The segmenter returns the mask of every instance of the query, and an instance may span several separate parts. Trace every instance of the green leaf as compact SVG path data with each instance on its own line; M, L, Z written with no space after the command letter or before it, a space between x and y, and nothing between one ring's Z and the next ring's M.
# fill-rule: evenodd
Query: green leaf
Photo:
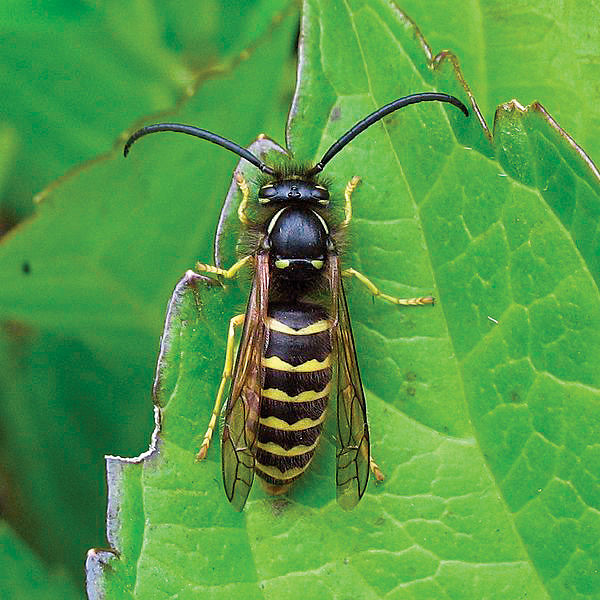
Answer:
M82 596L64 574L52 572L43 565L27 547L4 522L0 522L0 596L5 600L46 600L52 598L59 598L66 600L81 598Z
M151 417L147 409L147 390L151 372L134 353L121 365L100 356L98 351L80 339L43 328L39 329L14 320L1 323L0 354L2 358L0 418L3 428L2 450L3 480L3 514L46 561L66 565L78 580L81 569L81 556L89 546L90 539L103 544L106 488L102 465L102 455L111 451L136 452L144 441L135 442L151 427ZM154 358L150 350L149 362Z
M88 556L89 586L98 597L323 598L521 598L586 599L598 597L600 487L598 483L600 312L595 251L600 188L597 172L583 153L537 104L526 110L514 103L500 107L492 134L474 110L468 121L453 107L425 104L407 108L361 135L326 167L338 198L350 177L358 173L364 181L355 193L351 245L345 259L388 293L400 296L435 294L437 306L402 309L373 300L358 284L347 286L368 403L374 455L388 477L382 485L371 484L355 511L346 514L335 504L333 446L326 437L314 465L285 499L268 497L256 484L243 514L234 513L222 493L217 445L201 465L193 461L207 423L222 369L227 322L248 289L246 281L228 283L223 289L200 278L177 289L166 330L157 399L161 418L152 452L142 460L109 459L109 540L119 557L95 550ZM385 2L310 2L304 6L299 80L287 134L290 151L301 160L315 160L359 118L402 94L434 88L470 99L451 53L434 59L410 19Z
M189 98L202 78L213 69L221 68L264 35L281 5L273 1L232 3L222 10L216 0L168 2L141 0L130 2L108 1L102 3L5 0L0 7L0 19L4 50L0 66L1 79L0 108L3 124L11 127L17 143L18 157L2 198L3 204L22 218L32 211L31 197L74 166L122 143L114 138L142 115L158 114Z

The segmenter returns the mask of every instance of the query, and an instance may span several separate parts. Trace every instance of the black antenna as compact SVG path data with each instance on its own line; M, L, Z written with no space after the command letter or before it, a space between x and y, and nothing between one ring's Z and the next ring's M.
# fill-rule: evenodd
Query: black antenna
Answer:
M193 126L174 123L161 123L147 126L140 129L130 136L124 147L124 155L126 158L131 147L139 138L152 133L167 131L183 133L203 139L220 146L235 153L255 166L263 172L269 175L274 175L275 171L246 149L216 134Z
M384 117L393 112L408 105L428 101L436 101L449 103L457 107L468 117L469 112L466 106L458 99L453 96L447 94L431 92L408 95L407 96L396 100L380 108L356 124L334 143L326 152L318 163L313 168L308 171L307 176L313 176L322 171L325 165L344 147L357 136L370 126Z

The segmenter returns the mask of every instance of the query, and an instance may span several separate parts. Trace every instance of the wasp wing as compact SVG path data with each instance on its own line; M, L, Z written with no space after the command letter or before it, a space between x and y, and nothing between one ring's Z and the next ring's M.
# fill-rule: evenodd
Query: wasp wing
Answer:
M260 252L256 257L256 269L244 322L244 327L236 361L230 393L226 408L222 439L222 473L226 495L236 510L242 511L254 479L254 450L259 422L262 379L261 359L263 355L269 282L268 255Z
M370 451L365 399L358 364L347 304L342 281L339 259L337 255L330 256L329 275L333 304L333 318L335 333L335 350L337 357L337 459L336 471L337 501L344 510L351 510L363 496L368 482L370 466Z

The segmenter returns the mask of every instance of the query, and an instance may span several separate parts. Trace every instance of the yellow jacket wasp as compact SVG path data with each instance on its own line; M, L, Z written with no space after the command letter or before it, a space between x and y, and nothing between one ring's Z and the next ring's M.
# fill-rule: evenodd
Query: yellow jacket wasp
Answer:
M371 457L365 401L341 275L355 276L371 293L395 304L409 306L433 304L433 297L402 299L382 294L368 278L353 269L341 270L338 238L352 218L351 196L360 180L356 176L346 185L343 221L335 224L329 208L330 196L327 185L318 178L327 163L361 132L390 113L411 104L427 101L446 102L469 114L463 102L452 96L433 92L407 96L391 102L361 120L335 142L312 168L302 168L292 163L270 167L250 151L211 132L187 125L168 123L149 125L133 133L124 147L125 157L134 141L153 132L172 131L195 136L228 149L254 165L263 173L257 196L258 220L252 221L246 213L252 190L241 175L235 178L243 196L237 214L246 231L253 233L253 250L228 269L197 263L197 270L232 279L246 265L252 268L254 275L246 313L231 318L223 373L211 419L197 457L204 459L214 432L228 380L232 378L225 414L222 441L222 470L226 496L237 510L243 509L256 472L269 494L282 494L306 470L314 455L332 391L337 399L337 500L344 510L353 508L365 492L370 469L380 480L383 476ZM235 365L233 360L235 327L244 326Z

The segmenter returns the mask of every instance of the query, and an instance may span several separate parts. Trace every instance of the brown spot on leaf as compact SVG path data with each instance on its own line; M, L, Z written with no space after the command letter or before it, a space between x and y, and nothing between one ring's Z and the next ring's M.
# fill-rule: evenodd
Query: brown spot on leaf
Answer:
M282 515L288 507L290 503L288 499L283 497L275 498L271 503L271 507L273 515L277 517Z

